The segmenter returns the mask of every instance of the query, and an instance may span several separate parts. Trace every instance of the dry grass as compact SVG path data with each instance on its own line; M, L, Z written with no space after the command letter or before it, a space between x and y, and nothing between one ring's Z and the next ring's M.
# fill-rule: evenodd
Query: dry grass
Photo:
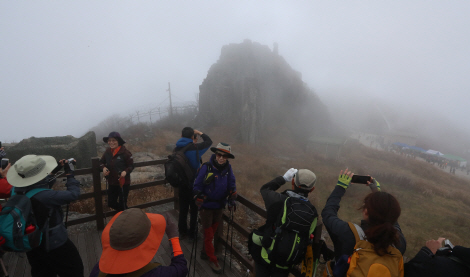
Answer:
M306 153L302 147L294 143L295 139L287 133L262 142L262 147L236 143L237 134L231 133L230 128L214 128L207 130L200 130L210 135L215 145L222 141L231 144L236 158L231 161L237 181L237 190L259 205L264 206L259 191L261 186L275 177L281 175L291 167L309 169L316 173L318 179L315 191L309 196L320 213L329 195L334 188L340 170L347 167L357 174L370 174L378 179L384 191L394 194L401 204L402 212L399 222L408 243L406 256L411 257L423 246L426 240L443 236L450 239L453 243L466 246L470 245L470 240L467 235L470 225L470 182L440 170L424 162L406 158L396 154L383 152L365 147L353 140L348 141L343 150L341 161L330 160L322 156ZM352 185L342 200L339 215L343 220L359 222L362 214L358 210L363 198L371 191L366 187L361 185ZM163 156L168 154L164 147L168 144L174 144L180 136L179 131L155 131L155 135L134 145L129 144L128 148L133 152L147 151ZM169 197L172 193L168 188L160 187L131 192L129 199L131 205ZM250 211L239 209L235 218L248 227L255 227L263 221ZM93 200L73 205L75 211L92 213ZM207 161L211 153L210 151L203 156L203 160ZM284 185L280 190L289 189L290 185Z

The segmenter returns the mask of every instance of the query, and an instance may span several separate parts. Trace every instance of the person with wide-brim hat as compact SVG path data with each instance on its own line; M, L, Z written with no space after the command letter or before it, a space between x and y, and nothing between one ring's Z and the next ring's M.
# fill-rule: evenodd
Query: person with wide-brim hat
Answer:
M100 167L106 179L108 187L107 191L108 197L108 206L117 211L121 211L127 208L127 200L131 181L130 174L134 168L132 154L124 145L126 143L118 132L112 131L107 137L103 137L104 142L108 143L109 147L104 152L100 160Z
M64 214L61 207L79 198L80 193L79 182L74 178L74 174L66 160L60 160L58 164L54 157L43 155L26 155L14 163L8 171L7 176L8 182L13 186L12 195L19 194L23 195L35 189L43 189L37 190L31 198L32 207L39 230L42 230L45 225L49 222L49 236L44 235L40 245L27 252L26 255L31 266L31 276L64 276L80 277L84 276L84 268L81 258L77 249L68 237L66 228L63 222ZM65 185L67 190L50 190L55 182L55 175L62 167L63 165L67 180Z
M200 257L204 259L209 259L209 264L213 271L219 274L222 273L222 269L214 253L213 238L222 219L223 210L229 201L229 208L234 207L234 201L237 195L235 177L231 166L228 160L236 158L232 153L231 146L226 143L219 143L216 147L212 147L211 151L215 153L211 157L209 162L204 163L201 167L194 183L194 187L193 191L196 205L199 207L201 221L204 231L204 249Z
M185 277L188 271L187 267L187 263L180 246L177 228L176 224L166 215L146 213L137 208L131 208L117 214L112 218L103 231L102 236L102 254L99 261L95 266L90 274L90 277L104 276L112 274L114 275L129 274L122 276L169 277ZM173 249L173 255L170 266L164 266L157 263L151 263L160 246L165 234L166 233Z

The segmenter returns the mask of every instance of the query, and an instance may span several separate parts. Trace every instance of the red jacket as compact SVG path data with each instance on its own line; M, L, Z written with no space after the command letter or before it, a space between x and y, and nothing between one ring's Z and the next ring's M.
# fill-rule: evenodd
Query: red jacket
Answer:
M9 198L11 194L11 189L12 187L8 182L6 178L2 178L1 180L0 178L0 198Z

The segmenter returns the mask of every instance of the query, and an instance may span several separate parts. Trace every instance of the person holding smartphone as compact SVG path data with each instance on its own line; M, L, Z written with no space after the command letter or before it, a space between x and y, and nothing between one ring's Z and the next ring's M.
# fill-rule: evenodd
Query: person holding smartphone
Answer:
M348 222L343 220L338 217L338 211L340 207L340 202L352 182L353 178L357 182L362 182L371 188L372 192L365 197L361 209L363 219L359 225L354 224L358 233L363 233L369 242L373 244L375 252L380 256L387 252L389 246L395 247L403 254L406 249L406 241L399 225L397 221L401 213L401 208L396 198L392 195L386 192L380 191L380 184L373 178L369 176L360 176L354 177L354 174L346 168L346 170L341 170L337 183L333 191L327 200L326 204L321 214L323 222L334 244L334 251L335 261L327 263L327 269L341 274L349 268L348 258L353 254L356 243L355 235Z

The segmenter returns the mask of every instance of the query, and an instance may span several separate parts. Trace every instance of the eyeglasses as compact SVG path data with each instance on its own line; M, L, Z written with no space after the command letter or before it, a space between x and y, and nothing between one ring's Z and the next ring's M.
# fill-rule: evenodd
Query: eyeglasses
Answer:
M219 153L220 152L216 153L217 158L224 157L222 158L227 159L229 156L230 155Z

